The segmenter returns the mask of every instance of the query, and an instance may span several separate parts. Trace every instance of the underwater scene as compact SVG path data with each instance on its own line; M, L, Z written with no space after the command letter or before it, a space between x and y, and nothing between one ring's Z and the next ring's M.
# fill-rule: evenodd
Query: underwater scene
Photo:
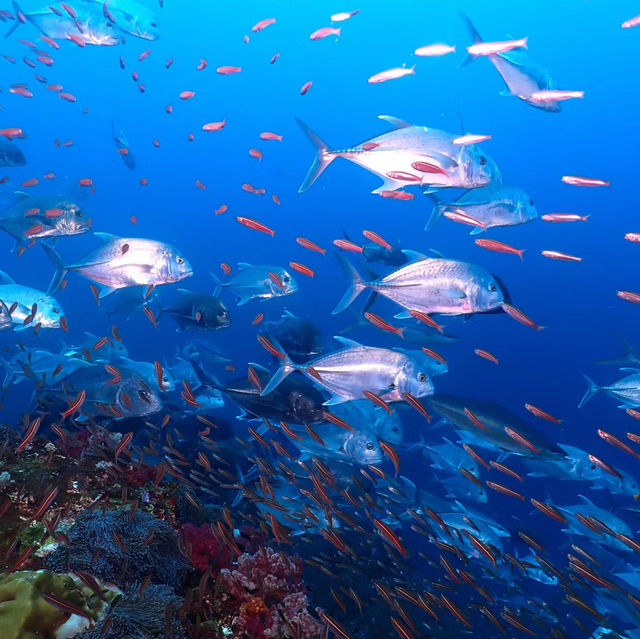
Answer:
M640 639L640 222L637 218L640 4L631 0L398 0L394 2L153 0L0 0L0 639L439 639L460 638Z

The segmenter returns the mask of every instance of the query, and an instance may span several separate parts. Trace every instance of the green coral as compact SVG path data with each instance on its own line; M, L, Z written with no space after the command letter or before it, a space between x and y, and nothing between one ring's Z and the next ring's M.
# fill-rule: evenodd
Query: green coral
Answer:
M89 588L81 581L67 575L41 570L0 574L0 627L2 631L2 639L55 639L57 631L69 618L69 614L49 604L41 595L51 595L81 609L93 619L97 620L104 606L104 602ZM115 597L115 593L106 590L102 593L107 599Z

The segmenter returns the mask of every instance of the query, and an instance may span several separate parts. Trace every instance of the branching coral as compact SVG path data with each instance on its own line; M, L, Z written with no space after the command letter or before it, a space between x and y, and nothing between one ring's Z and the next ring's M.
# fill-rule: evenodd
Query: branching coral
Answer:
M59 547L47 560L47 565L56 571L75 570L87 571L93 575L122 586L135 582L143 582L149 575L153 583L167 584L177 589L181 586L188 565L179 552L175 530L167 523L139 509L132 518L128 510L88 511L80 515L68 533L69 542L68 547Z

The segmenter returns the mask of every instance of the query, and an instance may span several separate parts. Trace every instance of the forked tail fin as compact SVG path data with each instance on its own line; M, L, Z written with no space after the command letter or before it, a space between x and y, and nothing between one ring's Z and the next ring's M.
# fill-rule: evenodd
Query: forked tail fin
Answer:
M589 377L583 374L583 376L588 385L588 389L578 405L578 408L581 408L593 398L593 396L601 390L599 386L592 381Z
M303 122L296 118L298 124L309 140L314 146L316 150L316 157L305 178L302 184L299 188L300 193L308 189L318 178L331 162L335 159L336 155L331 152L327 144L321 139Z

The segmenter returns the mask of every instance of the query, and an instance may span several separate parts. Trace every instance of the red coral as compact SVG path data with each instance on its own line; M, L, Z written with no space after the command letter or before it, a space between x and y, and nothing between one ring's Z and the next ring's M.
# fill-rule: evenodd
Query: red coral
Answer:
M190 562L199 572L204 573L210 566L214 574L222 568L231 565L232 557L231 551L226 545L222 547L214 536L209 525L205 524L199 527L186 523L182 529L182 538L185 545L188 550Z
M229 611L234 638L269 639L296 636L306 639L314 639L321 636L322 626L308 611L308 602L305 585L302 579L302 560L298 557L291 557L283 552L277 552L268 547L261 547L259 551L252 555L245 553L238 558L237 565L234 569L223 569L221 573L223 590L225 594L224 607Z

